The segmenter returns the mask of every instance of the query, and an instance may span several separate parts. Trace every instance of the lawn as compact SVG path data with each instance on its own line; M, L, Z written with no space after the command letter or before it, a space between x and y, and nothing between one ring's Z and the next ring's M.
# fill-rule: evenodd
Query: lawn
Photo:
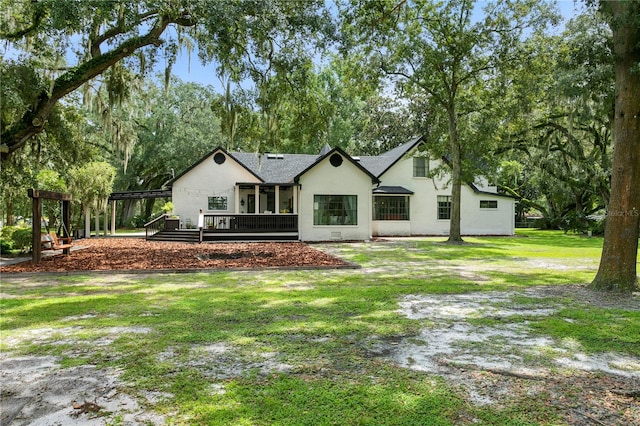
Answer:
M361 269L329 270L286 270L167 274L112 274L3 276L0 303L2 396L5 402L24 401L12 424L25 424L39 417L45 423L94 420L106 424L313 425L429 425L494 424L499 425L640 424L640 296L612 297L591 293L585 287L597 270L603 240L555 232L523 231L513 238L466 238L468 244L457 246L442 245L443 238L392 239L378 242L318 244L314 247L360 265ZM56 399L45 395L54 378L64 396Z

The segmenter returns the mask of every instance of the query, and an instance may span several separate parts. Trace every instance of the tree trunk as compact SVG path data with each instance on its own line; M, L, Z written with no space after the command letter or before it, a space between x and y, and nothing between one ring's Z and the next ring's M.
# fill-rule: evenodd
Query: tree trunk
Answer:
M6 221L4 225L7 226L13 226L15 222L15 220L13 210L13 203L12 196L7 196L5 199L5 217Z
M142 212L143 217L144 217L146 221L151 216L153 212L153 208L155 203L155 199L147 199L143 201Z
M452 175L452 194L451 207L450 228L449 237L447 242L452 243L459 243L463 242L461 235L461 177L462 173L461 166L461 152L458 137L457 122L453 105L451 105L447 108L448 118L449 135Z
M128 222L135 214L135 209L137 200L129 200L127 199L122 201L122 213L120 217L120 221L119 226L122 227L128 226Z
M640 29L637 24L640 14L640 2L613 1L602 3L604 10L610 14L615 58L615 83L614 154L612 168L611 191L605 231L604 245L598 272L590 287L597 290L629 293L638 288L638 282L636 268L638 245L638 239L640 235L640 73L631 68L640 64Z

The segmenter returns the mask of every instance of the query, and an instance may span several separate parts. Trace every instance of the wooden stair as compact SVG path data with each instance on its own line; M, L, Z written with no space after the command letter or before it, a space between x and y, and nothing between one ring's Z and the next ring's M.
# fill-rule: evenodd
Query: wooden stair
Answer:
M199 230L163 230L147 238L148 240L153 241L178 242L199 243Z

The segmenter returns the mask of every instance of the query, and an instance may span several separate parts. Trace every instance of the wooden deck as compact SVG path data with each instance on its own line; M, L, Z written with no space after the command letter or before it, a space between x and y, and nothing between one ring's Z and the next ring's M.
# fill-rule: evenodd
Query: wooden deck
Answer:
M238 215L204 215L204 227L201 232L197 229L181 229L179 221L166 216L161 216L145 225L146 239L160 241L181 241L190 242L213 241L291 240L298 240L298 215L288 214L240 214Z

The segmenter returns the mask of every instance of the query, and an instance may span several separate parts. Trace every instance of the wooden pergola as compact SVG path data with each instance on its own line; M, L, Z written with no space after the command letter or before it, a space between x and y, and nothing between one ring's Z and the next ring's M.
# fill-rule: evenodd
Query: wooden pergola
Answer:
M42 211L42 200L44 199L61 201L62 207L62 218L64 237L69 237L70 221L70 206L72 198L72 194L51 191L32 189L28 189L28 196L33 199L32 206L32 214L33 218L32 223L32 260L34 264L39 264L42 258L41 235ZM69 254L70 249L66 248L62 250L64 254Z
M118 200L138 200L147 199L166 198L171 199L172 195L172 190L170 189L162 189L142 190L130 191L112 192L107 200L112 202L112 207L111 230L112 235L115 234L116 212L116 204Z

